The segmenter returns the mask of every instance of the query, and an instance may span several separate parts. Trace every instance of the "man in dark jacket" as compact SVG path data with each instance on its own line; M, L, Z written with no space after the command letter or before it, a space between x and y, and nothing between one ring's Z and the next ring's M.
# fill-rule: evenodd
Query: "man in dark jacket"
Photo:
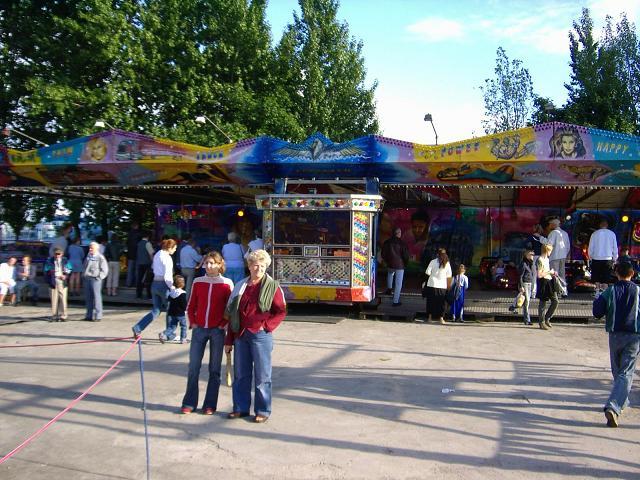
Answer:
M636 362L640 349L640 328L638 315L640 287L630 281L634 273L633 266L625 261L616 265L616 273L618 280L614 285L608 287L593 303L593 313L596 318L600 318L606 315L605 329L609 334L609 343L611 370L613 377L613 387L609 397L604 407L605 416L609 427L617 427L622 410L629 404L628 399L632 384Z
M382 258L387 267L387 293L390 294L393 286L393 306L397 306L401 305L399 300L403 282L404 270L409 258L409 252L405 243L401 240L402 232L400 228L396 228L392 237L385 241L382 248Z

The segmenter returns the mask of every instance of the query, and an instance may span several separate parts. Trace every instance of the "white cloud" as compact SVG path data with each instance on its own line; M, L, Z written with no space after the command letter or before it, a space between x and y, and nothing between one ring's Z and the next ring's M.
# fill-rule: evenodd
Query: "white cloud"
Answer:
M433 17L429 17L421 20L408 26L406 29L423 40L431 43L463 38L464 34L462 24L456 21L443 18Z

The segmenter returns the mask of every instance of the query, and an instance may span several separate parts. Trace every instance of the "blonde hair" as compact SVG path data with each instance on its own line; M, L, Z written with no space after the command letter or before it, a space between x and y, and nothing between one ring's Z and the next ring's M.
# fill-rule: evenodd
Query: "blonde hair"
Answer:
M257 250L253 251L248 255L247 260L249 264L253 263L257 263L261 262L265 264L265 267L269 267L271 263L271 259L270 255L266 251L262 249Z
M547 253L547 255L550 254L553 249L553 246L549 244L543 244L541 248L541 250Z

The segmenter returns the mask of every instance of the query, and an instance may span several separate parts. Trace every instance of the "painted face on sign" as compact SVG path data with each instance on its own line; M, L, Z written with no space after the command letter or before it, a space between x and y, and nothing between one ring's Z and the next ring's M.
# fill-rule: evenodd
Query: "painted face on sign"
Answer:
M576 142L575 138L571 135L563 135L561 142L561 153L563 157L571 157L575 155L576 149Z
M101 138L96 138L91 140L87 143L88 156L91 161L99 161L103 160L106 156L107 152L107 146L105 141Z

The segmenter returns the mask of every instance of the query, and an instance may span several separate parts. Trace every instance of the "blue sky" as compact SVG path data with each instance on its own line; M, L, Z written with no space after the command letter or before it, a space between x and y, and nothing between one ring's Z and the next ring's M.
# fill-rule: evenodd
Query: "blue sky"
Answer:
M625 11L629 19L636 24L640 13L640 0L566 0L507 1L451 0L447 2L427 0L342 0L338 12L338 20L347 22L351 36L362 41L369 85L377 79L377 109L383 135L398 139L426 144L436 143L432 126L423 120L425 113L431 113L438 136L438 143L454 142L485 134L481 126L484 110L482 93L479 88L486 78L493 77L497 47L502 46L510 59L519 58L531 74L535 93L552 98L558 107L566 102L565 84L570 80L568 36L573 21L578 19L584 6L590 8L596 31L599 35L606 13L618 20L620 12ZM292 21L294 10L299 11L297 0L269 0L267 14L275 42L279 40L286 25Z

